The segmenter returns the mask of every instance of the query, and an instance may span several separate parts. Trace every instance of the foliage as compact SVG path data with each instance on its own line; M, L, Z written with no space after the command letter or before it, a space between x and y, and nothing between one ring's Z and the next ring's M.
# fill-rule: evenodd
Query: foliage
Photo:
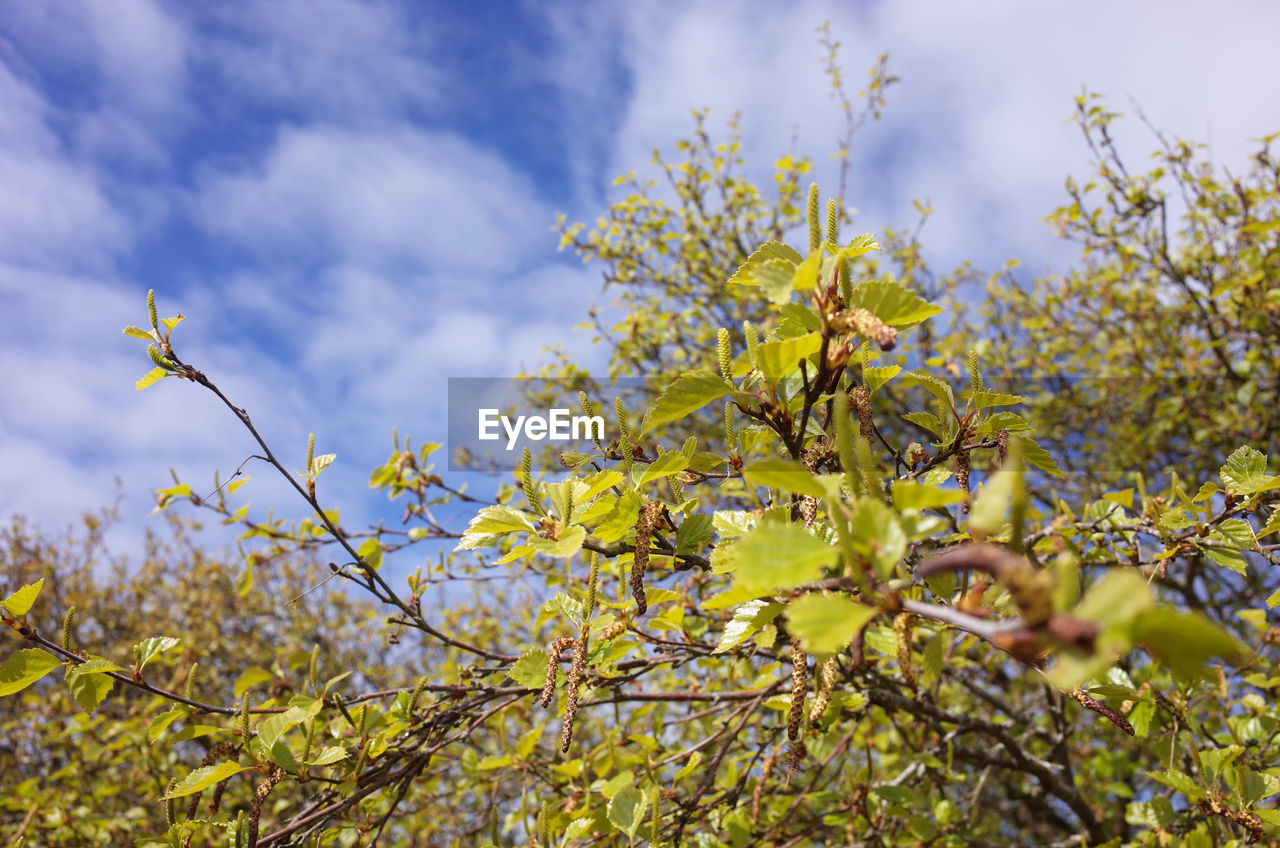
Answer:
M567 226L564 239L600 263L631 313L622 326L602 331L614 346L613 375L654 375L663 386L639 423L613 419L616 437L566 471L537 475L528 461L491 502L449 486L430 464L437 447L400 439L370 485L406 502L403 526L349 530L326 498L323 471L337 459L310 444L286 465L240 407L179 353L149 296L149 329L136 328L154 368L138 388L212 391L258 442L258 459L289 480L307 510L295 523L234 505L240 472L205 498L183 482L158 492L162 510L186 501L241 529L249 567L239 576L186 543L185 529L134 576L10 532L3 618L18 644L0 670L8 744L20 767L6 770L0 822L35 846L131 839L154 845L942 845L1228 845L1274 837L1280 824L1277 719L1267 697L1280 683L1269 605L1277 604L1275 547L1261 540L1280 528L1270 459L1239 432L1254 398L1242 398L1189 444L1161 447L1162 426L1100 416L1079 424L1088 444L1144 474L1132 488L1089 493L1064 414L1074 399L1010 333L961 370L949 349L968 337L929 329L942 313L924 276L914 236L892 242L882 261L874 237L842 238L843 204L798 197L799 160L784 161L774 204L734 173L737 144L713 145L699 122L683 166L662 166L673 201L646 195L638 180L593 233ZM384 564L444 542L456 550L392 586ZM318 558L355 593L317 593L306 559ZM1117 228L1113 256L1141 255L1150 228ZM445 505L471 505L475 516L460 535L433 517ZM1226 350L1206 341L1195 367L1222 381ZM1156 456L1176 449L1180 477L1148 486ZM1242 270L1271 260L1221 246L1221 261ZM1112 386L1135 391L1144 385L1121 357ZM89 616L50 639L70 602ZM789 224L803 215L808 243L787 245ZM1240 284L1228 297L1254 298L1257 283ZM1089 315L1086 287L1070 315ZM1254 326L1243 301L1234 320Z

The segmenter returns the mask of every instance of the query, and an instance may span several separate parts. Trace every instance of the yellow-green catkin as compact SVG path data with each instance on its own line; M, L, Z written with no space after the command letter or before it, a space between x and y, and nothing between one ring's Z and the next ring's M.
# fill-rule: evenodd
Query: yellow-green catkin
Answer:
M621 455L621 462L624 473L629 475L634 462L634 452L629 423L626 416L626 411L621 398L615 398L615 411L618 423L619 437L619 448Z
M583 413L588 419L596 416L596 410L585 391L579 391L579 397L581 409ZM595 436L595 428L590 428L594 444L599 451L604 452L604 447L600 439Z
M541 502L538 487L532 475L532 455L527 446L524 450L519 468L519 476L522 489L531 508L540 515L545 515L546 511Z
M743 326L743 330L746 343L749 360L753 369L758 372L760 369L758 355L758 338L756 330L753 324L749 321L744 321Z
M971 350L968 354L968 363L970 376L971 390L976 392L984 390L984 382L978 364L978 356L976 351Z
M147 303L150 323L153 329L158 333L158 315L155 300L155 294L154 290L149 290L147 296Z
M819 189L816 183L809 186L807 204L807 219L809 239L809 252L811 253L819 249L821 243L822 233L819 215Z
M61 636L62 647L64 651L70 652L72 649L72 632L74 624L74 619L78 609L74 606L70 606L66 611L63 622Z
M838 243L839 227L839 200L833 197L828 200L827 209L827 229L826 238L827 242L834 244Z

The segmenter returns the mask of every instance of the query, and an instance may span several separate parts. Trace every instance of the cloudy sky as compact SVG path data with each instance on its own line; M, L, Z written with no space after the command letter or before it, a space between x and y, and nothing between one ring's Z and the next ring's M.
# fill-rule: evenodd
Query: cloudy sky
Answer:
M1065 268L1073 256L1040 221L1061 200L1063 176L1087 169L1087 152L1067 119L1082 87L1105 93L1118 112L1140 106L1154 125L1209 144L1216 161L1240 171L1257 137L1280 129L1280 90L1272 83L1280 7L1268 2L1218 4L1208 18L1201 3L841 2L382 2L378 0L242 0L213 4L133 0L7 0L0 16L0 517L21 512L53 531L122 492L124 521L118 542L129 548L170 468L199 488L219 469L228 474L254 449L248 436L210 394L171 379L139 394L132 383L150 368L141 343L120 335L123 325L145 323L145 291L155 288L162 315L188 315L175 337L179 351L249 411L265 436L300 469L308 431L339 457L321 487L348 521L387 513L367 491L367 471L389 453L392 426L421 439L443 437L445 377L513 375L557 341L586 351L586 338L571 331L599 290L599 272L556 250L555 214L593 221L608 201L609 182L688 132L694 108L710 108L713 129L741 109L746 155L758 174L791 149L816 157L818 180L834 183L830 153L841 119L829 100L814 27L830 19L852 85L883 50L899 77L882 121L859 134L851 188L862 230L909 225L911 200L929 199L936 211L924 239L937 266L972 259L988 269L1016 256L1027 274ZM296 516L297 506L258 466L243 495ZM1152 149L1152 137L1134 120L1120 136L1135 160Z

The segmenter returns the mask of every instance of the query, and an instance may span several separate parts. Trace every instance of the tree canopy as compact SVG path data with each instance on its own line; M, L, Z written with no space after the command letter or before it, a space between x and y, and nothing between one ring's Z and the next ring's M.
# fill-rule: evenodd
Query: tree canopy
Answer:
M609 418L609 436L561 468L535 468L532 457L488 499L436 470L440 447L399 436L369 484L406 505L400 527L347 528L323 474L335 458L314 443L285 453L181 343L180 316L162 320L153 293L135 336L152 365L138 389L213 392L257 441L259 460L292 482L299 519L264 516L237 501L240 471L205 497L185 481L157 491L161 511L190 506L134 570L106 559L99 516L68 540L47 540L17 522L2 537L8 643L0 667L0 826L11 844L606 846L1044 845L1227 846L1272 839L1280 832L1277 630L1270 609L1280 603L1275 410L1280 177L1266 141L1246 176L1219 173L1188 143L1162 139L1153 171L1130 173L1107 129L1117 117L1084 96L1077 115L1098 167L1053 220L1084 252L1075 271L1030 283L1002 273L975 306L961 273L934 277L915 233L850 234L845 202L802 188L808 160L784 156L771 191L749 182L733 124L719 144L701 116L653 181L632 172L596 228L561 222L563 243L599 265L626 313L619 324L588 314L612 353L610 377L649 376L659 385L640 418L613 404L603 377L581 404ZM830 81L851 133L881 107L890 76L878 63L856 110L832 57ZM241 528L240 558L211 556L196 542L197 515ZM445 506L473 512L462 534L436 517ZM388 577L390 561L422 563L402 585Z

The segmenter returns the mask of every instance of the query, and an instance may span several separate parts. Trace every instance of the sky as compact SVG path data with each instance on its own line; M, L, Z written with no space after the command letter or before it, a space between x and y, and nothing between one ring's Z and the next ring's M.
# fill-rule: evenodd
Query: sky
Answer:
M139 551L157 488L170 484L169 469L201 491L236 468L256 447L234 417L207 391L172 379L137 393L133 382L150 368L143 343L120 334L125 325L146 323L146 290L155 289L161 315L187 315L173 337L178 351L245 409L288 466L302 468L308 432L339 458L321 479L321 498L342 509L347 526L399 514L367 489L368 472L390 453L392 427L421 440L444 438L447 377L510 377L545 360L545 347L562 343L593 368L602 360L578 325L591 302L605 303L599 271L556 249L555 215L592 222L608 205L613 176L637 169L690 130L692 109L709 109L713 132L740 110L745 157L760 180L783 153L812 154L818 183L835 184L834 145L842 118L829 98L815 26L829 20L851 88L882 51L898 77L882 119L857 135L849 190L861 231L910 226L912 200L927 200L935 211L922 237L935 268L970 260L989 271L1016 257L1025 276L1069 268L1075 254L1042 221L1063 198L1063 177L1088 172L1088 152L1070 118L1073 98L1087 88L1171 134L1205 142L1217 163L1242 171L1257 138L1280 129L1280 89L1272 84L1280 4L1218 3L1208 19L1200 2L844 2L383 2L379 0L235 0L214 4L135 0L7 0L0 16L0 520L20 513L51 533L120 496L122 522L112 531L116 550ZM301 517L301 504L259 464L240 493L259 511ZM1117 136L1134 161L1154 149L1154 139L1138 120L1127 120Z

